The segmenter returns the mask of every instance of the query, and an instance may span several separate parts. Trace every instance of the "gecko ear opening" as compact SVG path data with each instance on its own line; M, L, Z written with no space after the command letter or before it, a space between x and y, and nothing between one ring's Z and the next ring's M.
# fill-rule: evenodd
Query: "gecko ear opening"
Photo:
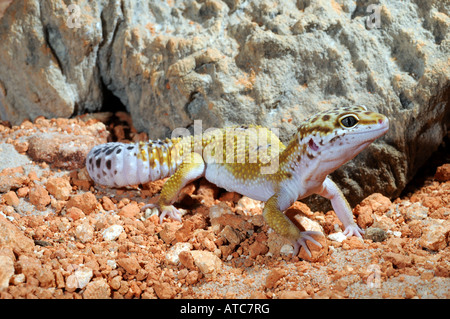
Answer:
M317 151L319 148L315 142L314 142L312 138L311 138L308 143L309 147L314 151Z

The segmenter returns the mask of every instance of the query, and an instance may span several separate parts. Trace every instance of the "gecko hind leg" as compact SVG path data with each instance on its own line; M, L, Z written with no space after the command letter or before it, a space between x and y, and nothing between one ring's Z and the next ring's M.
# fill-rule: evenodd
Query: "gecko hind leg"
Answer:
M168 217L174 220L181 222L181 213L177 208L172 205L168 205L163 207L161 207L156 204L146 204L141 208L142 212L148 208L152 209L153 208L157 208L159 212L160 211L159 215L160 223L162 224L164 217Z
M201 155L197 153L191 153L185 157L182 163L176 171L166 182L163 187L159 198L156 204L148 204L142 207L143 209L156 207L160 213L159 215L161 224L165 216L181 222L181 212L175 207L172 204L176 199L181 189L190 182L203 176L206 166Z
M280 235L288 239L293 243L294 249L294 256L298 254L300 247L303 247L309 256L311 257L311 253L306 242L310 241L318 247L322 247L322 245L311 236L318 235L323 236L322 232L312 231L302 231L281 211L279 205L278 196L279 195L275 194L267 201L264 207L263 212L263 216L269 226L273 229Z

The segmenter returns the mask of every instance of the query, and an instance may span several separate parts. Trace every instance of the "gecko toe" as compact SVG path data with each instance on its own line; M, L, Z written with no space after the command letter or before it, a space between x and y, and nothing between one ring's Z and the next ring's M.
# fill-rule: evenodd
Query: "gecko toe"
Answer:
M320 232L314 231L305 231L301 233L301 237L294 243L294 254L297 254L300 247L301 245L305 251L308 255L310 257L312 257L312 255L307 244L308 241L312 242L312 243L320 248L324 247L316 240L311 236L322 236L324 235Z
M172 205L168 206L166 206L162 209L160 217L160 223L162 223L164 218L166 216L174 220L181 222L181 212L176 208Z
M348 226L347 226L343 233L345 236L349 237L354 236L362 238L362 236L365 232L359 226L355 225L350 225Z

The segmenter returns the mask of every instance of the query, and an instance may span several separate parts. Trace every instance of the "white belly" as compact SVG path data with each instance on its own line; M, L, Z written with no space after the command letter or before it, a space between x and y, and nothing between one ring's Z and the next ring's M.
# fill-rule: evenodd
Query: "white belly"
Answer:
M274 193L272 183L262 176L250 181L248 180L245 181L239 178L234 177L222 164L207 164L205 172L205 178L210 182L229 191L236 192L256 200L267 201Z

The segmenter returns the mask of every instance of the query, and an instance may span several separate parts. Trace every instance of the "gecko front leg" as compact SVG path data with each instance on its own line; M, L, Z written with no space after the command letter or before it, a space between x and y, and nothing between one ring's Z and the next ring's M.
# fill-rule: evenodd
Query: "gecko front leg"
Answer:
M333 208L336 214L339 219L343 224L345 228L344 233L347 237L354 236L361 237L361 234L364 234L364 231L354 222L352 210L340 189L338 187L328 176L322 184L323 188L318 194L330 200Z

